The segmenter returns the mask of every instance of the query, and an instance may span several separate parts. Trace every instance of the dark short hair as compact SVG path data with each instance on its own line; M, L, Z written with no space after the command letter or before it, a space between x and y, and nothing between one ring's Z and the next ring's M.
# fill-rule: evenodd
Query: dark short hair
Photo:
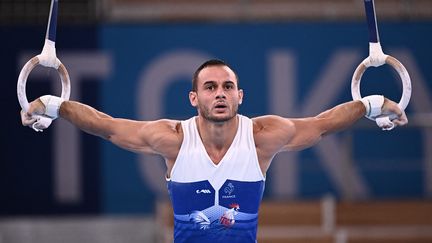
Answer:
M207 67L214 66L225 66L229 68L234 72L237 81L237 85L239 89L239 79L237 73L225 62L219 59L211 59L206 61L197 68L193 75L192 82L192 91L197 91L197 86L198 76L201 71L202 70Z

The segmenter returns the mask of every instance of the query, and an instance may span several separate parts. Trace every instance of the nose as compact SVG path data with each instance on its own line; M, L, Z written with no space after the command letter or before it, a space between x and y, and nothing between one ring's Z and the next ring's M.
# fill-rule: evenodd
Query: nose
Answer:
M224 93L220 93L222 94L219 94L215 97L218 99L225 99L226 97Z
M217 99L226 98L225 92L223 88L219 88L217 91L216 96Z

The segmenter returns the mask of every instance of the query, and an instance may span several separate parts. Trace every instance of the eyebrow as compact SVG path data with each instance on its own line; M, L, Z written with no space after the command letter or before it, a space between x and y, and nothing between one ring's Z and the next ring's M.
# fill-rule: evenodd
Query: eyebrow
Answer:
M217 82L213 81L209 80L211 81L205 81L203 84L203 86L211 84L212 85L216 83Z
M205 85L212 84L213 86L216 82L217 81L208 80L210 81L206 81L202 84ZM226 80L228 81L224 81L223 84L227 84L227 83L231 84L235 84L235 82L230 80Z

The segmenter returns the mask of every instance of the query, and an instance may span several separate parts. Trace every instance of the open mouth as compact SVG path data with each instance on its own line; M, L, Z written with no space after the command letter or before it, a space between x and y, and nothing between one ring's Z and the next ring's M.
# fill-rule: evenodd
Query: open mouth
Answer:
M220 104L217 104L214 106L215 110L221 111L222 110L226 109L227 107L227 105L222 103L218 103Z
M219 104L214 107L218 109L226 108L227 106L223 104Z

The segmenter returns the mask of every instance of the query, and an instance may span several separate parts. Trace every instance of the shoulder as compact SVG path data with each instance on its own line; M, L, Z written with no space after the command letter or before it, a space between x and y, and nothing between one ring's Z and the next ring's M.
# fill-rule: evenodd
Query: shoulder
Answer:
M140 125L140 129L143 131L147 132L151 132L157 130L158 132L162 131L166 131L166 132L170 131L174 132L179 127L181 127L181 121L176 120L164 119L158 119L160 120L146 121L135 121L136 123ZM151 129L153 130L148 130Z
M183 132L181 124L181 121L177 120L163 119L147 122L140 128L141 137L146 140L148 144L155 153L159 154L168 159L172 158L176 156L183 140Z
M152 133L156 135L163 136L170 135L179 136L183 134L182 128L180 120L162 119L158 120L147 122L141 127L141 131L144 133Z
M270 115L257 117L252 119L253 123L253 134L256 147L272 154L276 152L284 145L294 136L296 132L296 128L294 124L291 119L280 117L282 116Z
M181 121L179 120L163 119L158 120L154 121L154 123L159 124L157 125L163 128L168 129L173 132L177 133L181 131Z
M252 119L253 127L253 131L254 135L260 133L269 131L273 131L281 129L285 130L287 132L294 132L295 126L294 122L290 119L275 115L268 115L264 116L261 116L253 118Z

